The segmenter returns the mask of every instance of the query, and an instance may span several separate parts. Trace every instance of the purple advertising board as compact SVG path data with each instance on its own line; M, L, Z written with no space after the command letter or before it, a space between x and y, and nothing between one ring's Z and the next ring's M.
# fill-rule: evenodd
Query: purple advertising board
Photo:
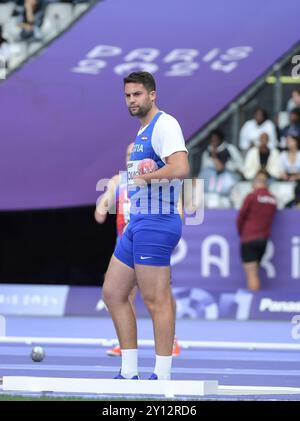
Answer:
M202 224L197 226L183 226L182 240L185 244L184 249L184 255L173 268L173 284L188 287L201 286L201 288L218 291L229 289L245 288L245 278L240 258L240 246L236 226L237 210L206 210ZM261 263L262 267L261 271L262 285L264 289L276 289L300 292L300 214L298 210L290 209L277 212L273 225L273 231L265 254Z
M262 285L261 290L256 293L251 292L246 289L245 277L240 260L239 247L239 240L236 228L236 210L210 210L205 212L203 224L196 226L183 226L182 240L172 256L172 279L173 291L177 304L177 317L214 319L225 318L241 320L255 319L270 320L289 320L295 315L300 313L300 211L293 209L277 212L273 226L273 233L262 261L261 275ZM66 314L79 314L83 311L89 314L108 315L98 289L93 288L83 294L80 288L71 288L66 305ZM138 314L144 317L148 314L139 296L136 301Z
M177 117L187 140L216 115L260 76L278 59L299 41L299 1L295 0L283 3L279 0L242 2L238 0L212 1L153 0L146 5L139 0L115 0L98 3L65 33L0 84L1 129L0 180L0 209L4 210L86 205L95 203L97 197L96 184L99 179L109 178L124 167L125 147L134 139L139 123L129 116L124 101L122 77L134 70L148 70L156 76L159 108Z
M275 218L272 235L265 255L263 259L261 272L262 286L259 292L253 293L246 289L245 277L239 257L239 241L235 226L236 211L228 210L210 210L205 212L203 224L198 226L184 226L181 243L172 256L172 285L177 304L177 318L201 318L213 320L227 318L241 320L289 320L295 315L300 313L300 237L299 210L286 210L278 212ZM0 314L31 315L50 315L109 316L101 297L101 288L90 287L2 285L0 293ZM148 313L139 295L136 301L138 315L147 317Z

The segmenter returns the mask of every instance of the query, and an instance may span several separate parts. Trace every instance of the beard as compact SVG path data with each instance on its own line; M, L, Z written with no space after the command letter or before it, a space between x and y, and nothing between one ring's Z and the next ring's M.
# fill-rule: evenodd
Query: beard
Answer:
M151 109L152 108L152 104L150 103L144 105L138 106L137 105L135 111L133 111L129 108L130 115L135 117L142 118L146 116Z

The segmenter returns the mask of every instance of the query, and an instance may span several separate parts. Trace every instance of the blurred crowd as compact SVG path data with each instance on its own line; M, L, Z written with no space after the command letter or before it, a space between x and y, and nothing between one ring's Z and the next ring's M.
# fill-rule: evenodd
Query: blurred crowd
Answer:
M237 184L245 186L245 195L249 191L249 185L260 170L265 170L268 175L268 182L271 189L273 182L273 193L281 195L280 199L281 207L294 205L300 207L299 185L300 181L300 88L294 88L287 104L286 112L288 116L288 123L283 127L279 127L269 116L266 110L262 108L257 108L254 113L253 118L246 121L240 129L238 147L231 143L225 136L223 130L217 129L212 131L207 140L207 145L202 155L200 171L198 177L204 179L204 188L206 193L225 198L235 197L233 193ZM278 187L278 182L281 182L281 188ZM292 191L295 197L290 197ZM282 203L285 199L287 203Z
M0 55L5 61L7 69L12 69L16 67L29 56L42 47L44 43L49 41L55 37L65 29L84 12L88 9L93 0L66 0L62 1L46 0L22 0L8 1L0 0Z
M288 117L285 125L279 124L278 120L270 118L266 110L260 107L255 110L251 119L245 121L240 130L238 142L228 139L220 128L213 130L207 139L206 147L201 156L200 171L197 177L204 180L204 187L209 207L239 207L243 198L249 191L251 182L259 170L266 170L269 178L269 184L281 182L281 186L273 184L274 193L280 195L280 207L295 205L299 206L300 198L296 193L300 182L300 88L294 88L286 105L285 113ZM91 6L97 0L66 0L62 1L46 0L18 0L12 1L0 0L0 58L8 70L13 69L41 48L47 42L57 36Z

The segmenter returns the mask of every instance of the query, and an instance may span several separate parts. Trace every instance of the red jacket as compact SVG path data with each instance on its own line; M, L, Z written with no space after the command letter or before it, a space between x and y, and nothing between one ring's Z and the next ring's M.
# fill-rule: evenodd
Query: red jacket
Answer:
M267 188L260 188L247 195L238 214L237 221L237 226L239 234L241 238L241 242L247 242L260 239L269 239L271 227L276 210L276 198L269 192Z

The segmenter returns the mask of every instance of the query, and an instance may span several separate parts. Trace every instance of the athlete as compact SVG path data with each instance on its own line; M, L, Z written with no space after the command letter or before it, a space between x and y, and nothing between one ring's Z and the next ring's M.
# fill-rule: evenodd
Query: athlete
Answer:
M95 214L95 220L101 224L105 222L110 209L116 204L116 218L117 240L119 240L125 230L130 219L130 201L128 197L127 180L127 173L123 172L112 177L109 181L107 190L102 196L96 207ZM135 315L136 313L134 302L137 291L137 285L135 285L129 295L129 300ZM121 356L121 350L120 345L118 345L106 351L107 355L112 356ZM175 336L173 345L172 356L179 356L180 352L180 344ZM133 146L133 143L130 143L127 148L126 153L126 166L129 161ZM178 207L179 212L182 217L183 213L181 200L179 200ZM175 298L173 303L176 313L176 303Z
M147 72L135 72L124 78L125 98L130 114L140 120L140 129L136 137L130 159L127 167L129 195L131 204L130 213L130 221L124 233L117 244L106 274L103 289L103 298L111 314L122 351L122 364L118 379L138 379L136 319L129 298L132 288L137 283L152 319L154 332L156 359L154 370L149 380L168 380L171 376L172 354L175 326L175 315L170 284L170 257L181 236L181 219L176 207L181 187L181 181L189 174L189 168L185 143L180 126L175 118L159 110L156 104L156 88L153 76Z

